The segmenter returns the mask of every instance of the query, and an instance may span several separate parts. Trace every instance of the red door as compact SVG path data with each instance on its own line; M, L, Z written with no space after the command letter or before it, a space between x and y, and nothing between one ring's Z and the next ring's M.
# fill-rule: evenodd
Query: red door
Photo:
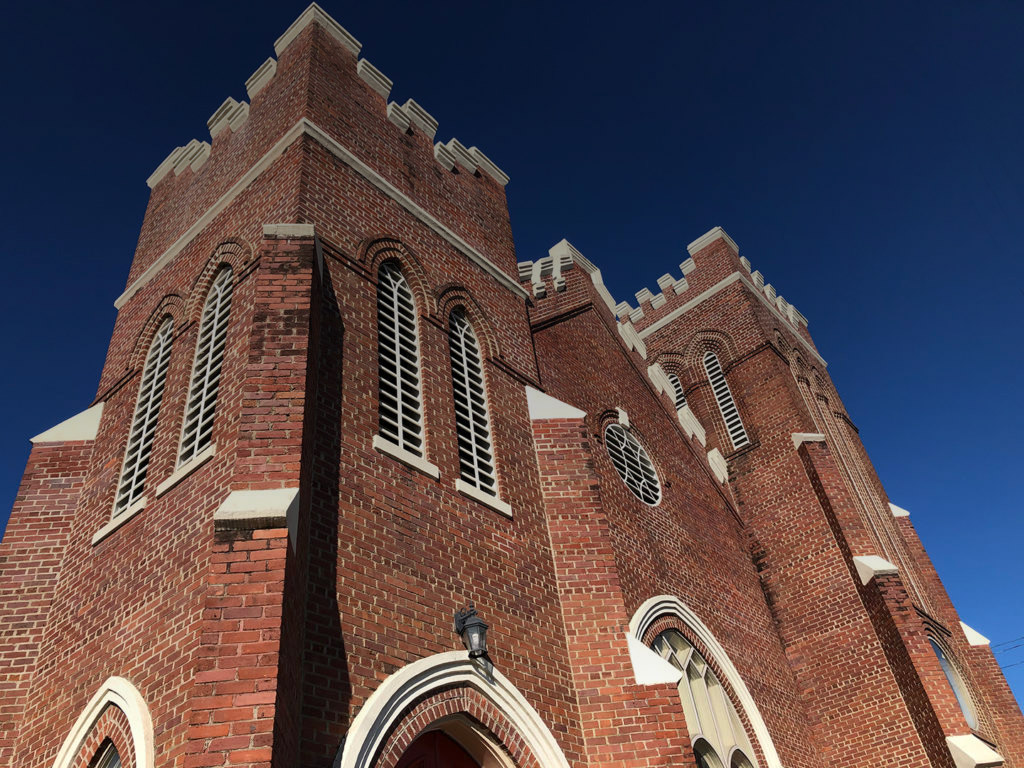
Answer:
M479 764L454 740L440 731L433 731L425 734L416 739L405 752L397 764L395 768L480 768Z

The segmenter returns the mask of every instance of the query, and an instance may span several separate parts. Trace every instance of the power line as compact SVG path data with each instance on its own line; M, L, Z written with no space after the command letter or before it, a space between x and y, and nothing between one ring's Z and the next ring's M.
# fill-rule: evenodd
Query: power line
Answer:
M991 647L997 647L1024 640L1024 634L1022 636L1008 640L999 642L991 644Z

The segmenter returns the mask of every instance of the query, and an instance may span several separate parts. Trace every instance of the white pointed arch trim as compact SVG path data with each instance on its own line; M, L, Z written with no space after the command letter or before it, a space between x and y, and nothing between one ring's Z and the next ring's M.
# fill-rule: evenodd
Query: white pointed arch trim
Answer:
M732 663L726 651L699 617L677 597L669 595L659 595L644 602L636 611L630 621L629 628L634 637L643 642L643 636L657 619L667 614L676 616L691 630L706 648L710 656L717 664L738 699L738 703L747 716L763 754L768 768L783 768L767 727L751 695L738 671Z
M417 699L436 690L459 685L473 688L489 700L509 721L518 732L543 768L569 768L568 762L554 737L537 712L507 678L497 669L492 670L493 679L486 680L468 658L465 651L452 651L423 658L400 669L382 682L361 708L351 726L336 764L337 768L370 768L377 752L406 709Z
M109 705L113 705L121 709L129 723L132 736L135 764L139 768L154 768L154 736L152 719L144 699L137 689L125 678L113 676L106 680L84 709L62 745L53 764L53 768L73 768L73 763L95 724Z

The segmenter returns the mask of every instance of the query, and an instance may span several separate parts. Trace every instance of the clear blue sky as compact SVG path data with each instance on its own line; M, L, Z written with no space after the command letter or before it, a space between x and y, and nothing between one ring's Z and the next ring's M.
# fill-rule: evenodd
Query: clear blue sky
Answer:
M895 504L908 508L964 620L996 643L1023 636L1021 484L1024 280L1019 254L1024 240L1023 4L1006 2L736 4L693 3L490 4L478 7L413 3L325 3L325 7L364 44L363 54L395 81L394 99L415 98L441 122L438 137L478 145L513 177L508 192L520 260L537 259L564 236L600 267L619 301L678 267L687 243L717 224L725 227L757 269L802 311ZM304 2L77 4L20 3L5 10L2 223L5 371L0 383L5 426L0 437L0 520L6 518L29 450L28 438L82 409L91 401L146 204L145 179L173 147L207 136L206 120L228 95L244 99L244 81L272 51L273 41L303 9ZM1020 699L1024 697L1023 664L1006 672ZM997 655L1005 665L1024 661L1021 647Z

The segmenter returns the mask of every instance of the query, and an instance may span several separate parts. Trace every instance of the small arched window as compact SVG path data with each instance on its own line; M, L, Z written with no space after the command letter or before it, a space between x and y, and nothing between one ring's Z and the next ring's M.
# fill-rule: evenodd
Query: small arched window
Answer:
M173 323L169 316L160 326L151 345L144 365L114 508L114 516L123 513L142 496L162 399L171 350Z
M687 403L682 384L678 376L674 373L668 373L667 377L672 387L675 408L678 410L684 407Z
M966 721L971 729L977 729L978 722L971 698L962 679L944 647L933 637L929 635L929 641L933 650L937 657L947 681L952 689Z
M397 265L387 261L379 269L377 299L378 343L379 433L386 440L416 456L423 457L424 449L420 379L420 369L416 309L413 293Z
M714 352L709 351L704 356L703 363L717 403L728 432L734 450L749 444L749 439L742 423L741 419L718 358Z
M202 313L194 363L183 427L178 461L179 465L188 462L211 443L220 375L224 356L233 286L232 271L230 267L224 267L217 275L211 287Z
M634 495L646 504L653 506L658 504L661 497L660 482L653 464L647 452L630 430L618 423L610 423L605 430L605 441L607 450L617 473Z
M463 310L457 309L451 313L449 320L449 339L461 480L491 496L497 496L497 484L481 353L475 334Z
M657 636L652 645L653 650L683 673L678 686L688 730L698 763L703 768L755 768L750 741L736 710L722 685L706 660L678 630L669 629Z
M105 745L98 754L97 758L90 764L91 768L121 768L122 764L119 753L113 743L108 740Z

